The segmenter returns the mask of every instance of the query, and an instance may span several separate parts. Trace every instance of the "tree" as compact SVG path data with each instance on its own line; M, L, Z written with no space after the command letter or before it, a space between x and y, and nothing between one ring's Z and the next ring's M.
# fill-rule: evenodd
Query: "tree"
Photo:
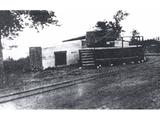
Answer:
M141 34L136 30L134 29L132 32L132 37L133 39Z
M122 31L121 21L125 19L129 14L126 12L121 11L123 10L119 10L113 17L114 21L109 21L109 22L105 20L106 21L98 21L96 25L96 29L97 27L99 31L105 33L102 35L107 35L109 39L110 38L114 38L115 41L119 36L120 38L120 34L125 31L123 29Z
M132 31L132 35L130 44L134 44L133 45L138 43L138 39L140 36L139 37L140 33L136 30L135 29Z
M27 26L31 27L29 28L34 28L38 31L40 26L43 30L44 26L55 25L57 25L58 20L55 19L56 17L54 12L53 11L39 10L6 10L4 11L0 11L0 79L1 81L0 85L4 80L5 82L5 77L3 61L3 55L2 50L3 48L1 39L5 37L8 37L12 39L17 36L19 31L23 31L23 29Z

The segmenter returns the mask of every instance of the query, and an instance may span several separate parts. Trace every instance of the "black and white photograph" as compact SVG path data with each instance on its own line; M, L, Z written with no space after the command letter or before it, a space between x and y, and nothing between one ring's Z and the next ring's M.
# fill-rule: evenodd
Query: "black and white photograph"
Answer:
M92 0L56 0L50 1L36 2L32 6L32 1L24 1L23 7L16 7L17 3L13 5L14 1L9 3L11 7L4 8L0 9L0 110L108 110L139 110L160 109L160 7L157 0L129 0Z

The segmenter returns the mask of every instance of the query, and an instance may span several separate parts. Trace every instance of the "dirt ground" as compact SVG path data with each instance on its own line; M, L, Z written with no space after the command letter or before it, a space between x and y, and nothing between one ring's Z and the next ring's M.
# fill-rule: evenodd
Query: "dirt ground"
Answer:
M160 56L147 56L147 62L136 64L123 65L110 67L104 67L97 69L79 69L76 67L59 69L57 70L50 70L39 73L30 74L27 80L26 75L21 85L16 85L12 88L1 89L1 94L5 94L9 92L21 91L22 90L53 83L61 81L74 79L77 78L84 77L92 75L97 75L101 73L106 73L106 77L101 79L97 76L96 80L81 84L82 85L76 85L75 87L71 87L65 90L59 90L53 97L53 94L47 93L43 95L38 96L37 95L38 99L28 98L22 102L17 101L16 105L21 103L20 108L24 108L24 101L28 103L27 108L37 108L35 109L44 108L85 108L114 109L156 109L160 108L160 91L159 87L160 77ZM80 88L84 89L83 93ZM80 96L76 96L80 94Z
M2 88L1 86L0 91L4 91L8 90L13 92L14 91L20 91L26 89L34 88L38 86L48 85L50 84L64 81L69 80L85 77L94 75L98 75L100 73L106 73L110 74L110 73L114 74L118 74L117 71L122 68L122 69L126 70L130 69L126 74L131 74L131 76L135 76L134 74L136 73L132 73L131 69L133 69L134 71L135 67L139 72L145 72L141 69L141 65L145 67L146 65L149 66L158 64L160 58L156 56L155 57L151 56L148 56L147 59L149 61L144 63L131 65L122 66L104 67L97 69L80 69L76 66L70 66L61 68L57 68L46 70L40 72L32 73L11 73L6 75L6 83ZM136 75L138 76L140 75Z

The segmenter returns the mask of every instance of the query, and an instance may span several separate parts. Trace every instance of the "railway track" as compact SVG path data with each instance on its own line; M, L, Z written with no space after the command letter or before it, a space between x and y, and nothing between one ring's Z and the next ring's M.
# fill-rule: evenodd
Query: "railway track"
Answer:
M42 94L43 93L48 92L62 88L68 87L71 86L85 82L94 80L98 77L99 79L107 77L105 76L108 75L115 74L116 71L114 70L110 70L112 71L109 71L95 75L91 75L89 76L76 79L72 80L65 81L53 84L40 87L27 90L19 92L12 93L4 95L1 95L0 98L0 104L16 100L21 99L27 97L33 96L38 94Z
M13 101L16 100L28 97L40 94L47 92L48 92L59 89L71 86L85 82L95 80L97 77L101 79L102 78L106 77L107 76L105 75L109 73L101 73L102 74L88 76L86 77L80 78L73 80L66 81L53 84L40 87L24 91L20 92L13 93L0 96L0 104Z

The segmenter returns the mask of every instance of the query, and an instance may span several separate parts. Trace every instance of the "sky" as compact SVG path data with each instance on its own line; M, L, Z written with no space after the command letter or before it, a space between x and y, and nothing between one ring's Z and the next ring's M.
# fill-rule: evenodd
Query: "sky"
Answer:
M18 59L22 57L26 57L29 52L29 47L35 46L48 47L54 46L60 44L62 40L66 40L72 38L84 35L88 31L93 30L95 25L97 21L109 20L113 20L113 15L119 10L128 11L129 15L122 23L123 28L126 32L122 35L131 35L131 31L135 29L146 39L150 38L154 38L160 36L160 9L159 5L160 5L158 0L33 0L11 0L5 0L1 5L1 9L10 10L14 9L15 10L24 10L28 9L33 10L53 10L59 21L60 27L53 26L47 27L39 33L32 29L27 28L18 36L13 40L9 40L3 39L3 44L4 48L3 53L4 59L8 58L9 56L15 59ZM18 48L14 48L11 50L7 47L10 45L18 45Z

